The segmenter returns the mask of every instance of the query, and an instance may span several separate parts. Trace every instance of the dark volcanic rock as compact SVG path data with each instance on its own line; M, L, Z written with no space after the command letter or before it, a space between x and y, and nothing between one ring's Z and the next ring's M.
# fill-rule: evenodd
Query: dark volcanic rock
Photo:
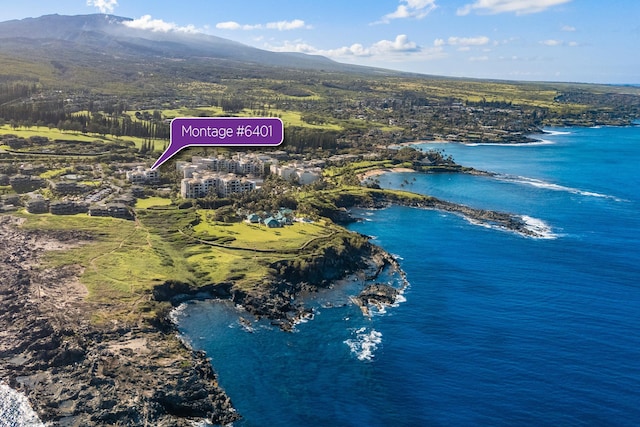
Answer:
M365 315L369 315L369 306L372 305L378 307L382 307L394 304L399 293L399 290L389 285L379 283L375 283L366 286L357 296L352 299L362 310Z
M394 303L398 295L398 290L389 285L378 283L367 285L360 293L357 298L364 304L381 304L390 305Z
M17 219L0 215L0 258L3 262L0 269L0 377L13 388L24 393L42 420L52 425L83 426L122 425L191 426L194 420L206 418L217 424L228 424L239 418L226 394L219 387L210 363L202 353L189 350L178 339L173 329L164 332L147 324L125 325L115 322L107 326L97 326L90 321L90 316L98 308L85 300L86 290L77 283L77 268L44 269L33 268L46 243L57 244L78 244L79 234L58 232L53 237L41 231L27 232L16 228Z

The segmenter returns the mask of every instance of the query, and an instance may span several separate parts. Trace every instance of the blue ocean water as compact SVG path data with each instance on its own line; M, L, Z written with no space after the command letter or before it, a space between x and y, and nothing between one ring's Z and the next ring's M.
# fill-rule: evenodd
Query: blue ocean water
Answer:
M236 426L299 426L578 425L636 426L640 420L640 177L640 127L550 129L542 144L523 146L468 146L456 144L424 144L422 148L442 148L459 163L498 173L496 177L444 174L389 173L378 178L384 187L402 188L477 207L501 210L526 216L530 222L548 227L547 238L535 239L474 224L455 214L401 207L354 212L363 219L350 228L373 237L375 242L398 257L410 283L397 305L367 318L347 299L364 286L356 279L312 297L317 313L313 320L297 325L295 333L284 333L261 321L243 327L238 316L251 317L225 302L200 302L184 305L176 315L185 339L208 353L226 391L243 417Z

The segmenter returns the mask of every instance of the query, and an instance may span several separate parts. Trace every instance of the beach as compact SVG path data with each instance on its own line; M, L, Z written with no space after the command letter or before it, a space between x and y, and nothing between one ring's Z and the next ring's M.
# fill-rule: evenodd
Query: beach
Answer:
M383 168L370 170L360 174L358 174L358 178L362 181L366 180L366 179L385 174L390 172L401 173L407 173L416 172L412 169L408 168L399 167L397 168Z

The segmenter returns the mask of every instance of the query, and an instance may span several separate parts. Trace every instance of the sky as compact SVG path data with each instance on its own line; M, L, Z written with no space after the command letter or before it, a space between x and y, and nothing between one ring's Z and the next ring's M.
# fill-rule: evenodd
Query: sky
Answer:
M434 75L511 80L577 82L623 84L640 84L640 1L636 0L288 0L261 0L21 0L4 4L0 12L0 21L33 17L55 13L66 15L106 13L134 19L130 25L155 31L201 32L229 39L262 49L323 55L340 62Z

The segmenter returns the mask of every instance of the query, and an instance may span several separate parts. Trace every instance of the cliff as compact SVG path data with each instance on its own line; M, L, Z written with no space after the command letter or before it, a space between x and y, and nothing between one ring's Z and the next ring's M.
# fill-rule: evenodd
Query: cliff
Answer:
M217 424L228 424L239 417L222 389L218 386L215 373L203 353L190 351L179 341L174 332L144 323L125 324L121 320L98 324L90 319L97 306L86 301L87 290L76 280L80 272L71 267L51 269L38 265L39 256L47 249L59 249L78 244L89 237L72 231L55 233L27 232L17 228L19 220L6 216L0 216L0 231L3 243L0 247L0 307L0 376L13 388L24 393L43 421L72 426L97 425L129 425L190 426L194 420L206 418Z

